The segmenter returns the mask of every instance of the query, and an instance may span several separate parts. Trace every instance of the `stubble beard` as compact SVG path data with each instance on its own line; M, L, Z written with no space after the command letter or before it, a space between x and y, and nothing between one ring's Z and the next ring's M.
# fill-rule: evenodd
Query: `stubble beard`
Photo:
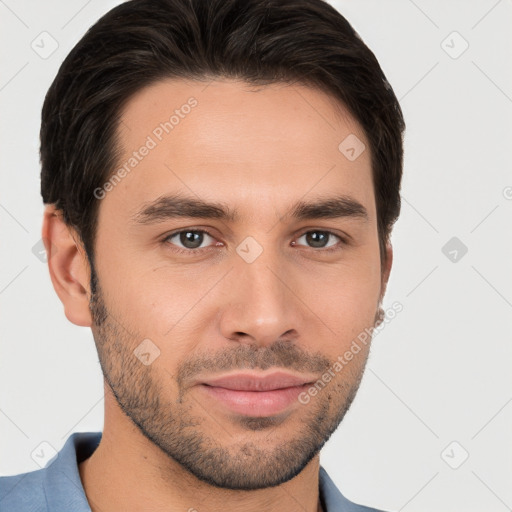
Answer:
M220 426L203 407L196 407L196 414L193 409L197 401L187 393L191 388L180 386L198 369L214 369L257 368L263 370L273 367L284 367L321 373L331 366L332 362L320 354L313 356L306 354L289 342L281 340L266 348L258 349L248 345L240 345L221 356L181 364L175 377L164 371L158 374L154 366L144 366L132 352L144 337L133 336L111 315L104 301L100 287L95 281L89 307L94 321L93 333L104 378L121 409L147 439L199 480L217 488L236 490L253 490L278 486L298 475L320 450L338 427L356 396L367 360L367 352L356 358L309 403L292 412L301 419L239 416L234 423L226 424L225 434L228 439L224 444L208 433ZM256 441L230 442L229 432L242 430L249 439L251 432L257 432ZM179 390L178 398L167 397L165 390L171 389L173 385L162 385L165 378L174 378ZM278 444L271 442L275 435L284 436L284 423L288 422L295 426L287 439ZM266 434L262 443L262 433Z

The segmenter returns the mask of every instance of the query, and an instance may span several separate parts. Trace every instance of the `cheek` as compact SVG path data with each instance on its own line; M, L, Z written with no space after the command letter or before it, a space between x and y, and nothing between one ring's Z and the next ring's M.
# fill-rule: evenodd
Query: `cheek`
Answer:
M335 357L344 351L351 343L355 339L368 328L373 327L376 310L376 305L372 299L372 295L364 294L361 289L353 290L345 289L336 293L326 294L324 300L315 303L315 312L318 311L318 315L322 322L330 328L327 332L330 334L328 338L323 344L326 353L328 352Z
M336 273L332 273L322 281L305 278L311 280L311 287L305 281L305 286L313 291L304 296L308 304L321 322L330 328L327 332L330 342L326 340L326 350L336 355L369 327L373 327L380 294L380 275L379 260L374 263L351 265Z
M218 279L216 272L198 274L166 266L162 266L148 270L137 268L118 270L117 276L112 273L106 281L105 285L110 290L108 302L112 314L132 335L142 339L148 338L154 341L164 354L166 345L172 340L173 358L179 359L181 354L190 351L197 338L194 334L204 316L210 315L211 303L205 311L208 302L206 298ZM117 283L123 283L120 287Z

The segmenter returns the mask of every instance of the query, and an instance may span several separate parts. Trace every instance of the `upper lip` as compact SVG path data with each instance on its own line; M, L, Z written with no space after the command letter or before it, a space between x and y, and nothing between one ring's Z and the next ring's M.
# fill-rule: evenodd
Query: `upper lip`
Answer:
M233 390L246 391L266 391L298 386L302 386L310 383L316 379L305 376L295 375L287 372L280 371L266 374L246 373L235 373L209 379L202 380L200 384L205 384L209 386L220 387Z

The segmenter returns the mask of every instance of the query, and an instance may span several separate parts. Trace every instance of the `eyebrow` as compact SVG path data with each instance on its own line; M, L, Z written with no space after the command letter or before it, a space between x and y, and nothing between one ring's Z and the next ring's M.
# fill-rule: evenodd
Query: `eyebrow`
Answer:
M235 209L230 208L227 204L219 202L210 202L192 197L188 197L180 195L166 195L158 198L154 201L145 204L131 217L135 223L145 225L153 224L176 218L216 219L234 223L240 219L239 212ZM292 206L289 212L280 219L291 218L298 220L349 218L359 219L365 222L369 219L367 210L360 202L346 195L337 196L318 199L312 202L299 201Z

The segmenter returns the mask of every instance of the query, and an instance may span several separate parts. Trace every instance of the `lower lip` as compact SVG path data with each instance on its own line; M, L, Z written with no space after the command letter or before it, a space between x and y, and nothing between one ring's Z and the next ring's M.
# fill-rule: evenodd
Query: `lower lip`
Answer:
M257 417L265 417L278 414L289 408L292 403L298 403L298 397L310 384L267 391L245 391L233 390L220 387L209 386L203 384L201 386L209 396L219 401L232 411L243 415Z

